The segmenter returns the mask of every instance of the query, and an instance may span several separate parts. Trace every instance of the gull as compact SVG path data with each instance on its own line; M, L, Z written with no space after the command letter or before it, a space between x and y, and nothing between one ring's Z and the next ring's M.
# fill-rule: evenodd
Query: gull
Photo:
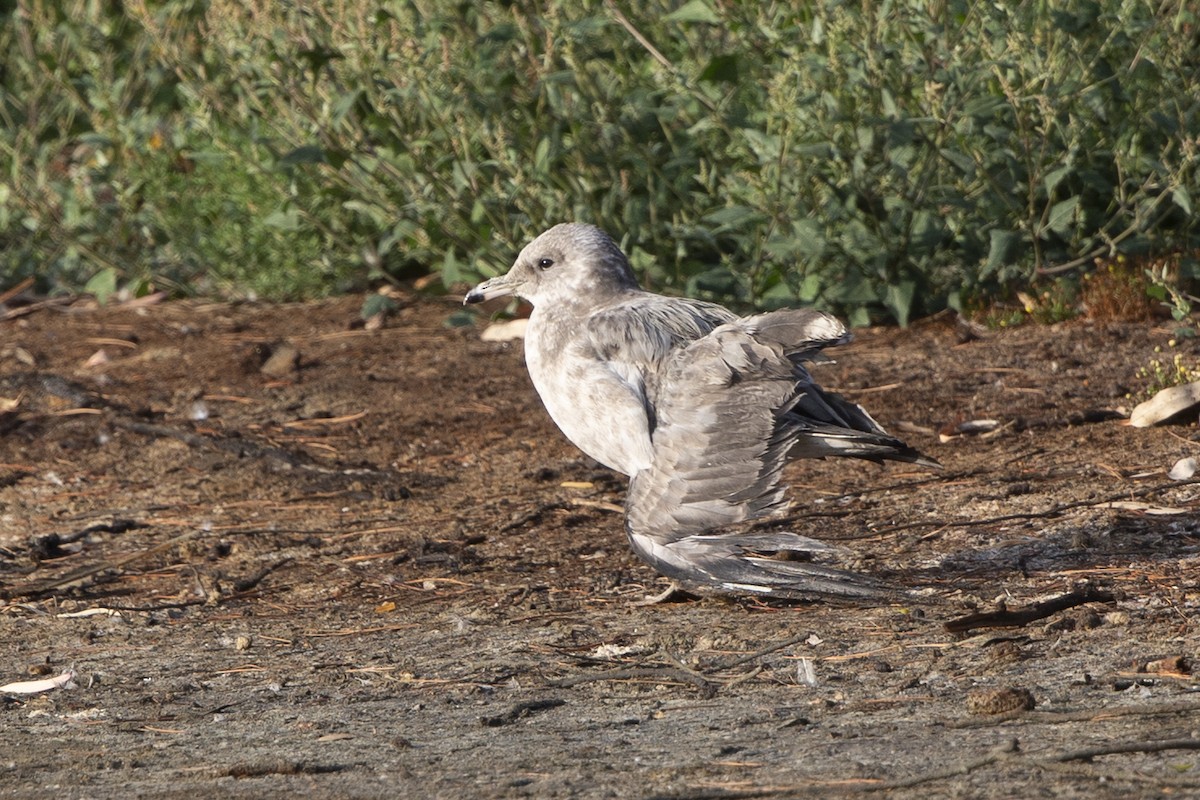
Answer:
M463 298L469 304L514 294L532 303L524 344L527 371L547 411L564 435L589 457L629 477L624 526L633 552L675 583L696 591L806 599L829 595L864 599L888 592L878 580L811 562L812 554L834 548L791 531L766 531L750 523L781 514L788 505L782 471L787 462L800 458L848 457L879 462L891 460L935 467L939 464L885 432L861 407L817 386L804 364L826 361L821 349L847 342L851 335L835 317L813 309L785 309L741 318L718 304L641 291L625 255L609 235L591 224L563 223L548 229L523 248L508 273L481 282Z

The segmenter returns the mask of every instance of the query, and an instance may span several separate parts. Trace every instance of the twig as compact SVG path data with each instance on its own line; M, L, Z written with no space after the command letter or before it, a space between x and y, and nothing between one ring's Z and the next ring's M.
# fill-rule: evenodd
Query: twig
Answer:
M62 297L58 297L7 310L0 315L0 321L4 321L28 315L45 308L67 305L74 302L78 298L74 296L66 296Z
M1149 716L1200 712L1200 701L1141 706L1064 712L1035 711L1024 711L1013 716L999 715L986 719L961 721L946 723L946 727L958 729L965 728L986 727L1019 718L1026 724L1060 724L1076 722L1094 722L1129 716Z
M624 513L623 507L617 504L601 501L592 500L584 498L572 498L569 505L600 510L619 514Z
M506 533L515 529L522 527L528 523L539 519L545 514L551 511L561 510L567 508L567 503L561 502L551 502L541 504L533 509L517 516L500 528L499 533Z
M672 680L687 683L696 687L704 698L713 696L716 692L713 684L698 674L672 667L634 667L580 675L549 681L548 685L560 688L566 688L590 682L636 680L641 679Z
M1091 602L1115 603L1115 597L1110 593L1089 586L1031 606L1011 610L1003 607L996 611L969 615L948 621L943 625L948 632L956 633L968 631L979 628L1020 627L1064 610Z
M618 23L663 67L667 70L689 90L691 95L711 111L716 111L716 106L711 99L698 92L692 90L678 69L636 28L616 5L613 0L605 0L605 5Z
M760 658L790 646L802 642L811 637L811 633L806 632L761 649L750 654L738 657L730 661L705 670L705 674L711 675L715 672L724 671L743 664Z
M675 67L628 19L616 6L614 0L605 0L605 5L613 15L615 19L660 65L675 73Z
M249 577L238 580L233 585L234 591L239 593L246 592L254 588L265 578L273 572L290 563L294 560L292 557L285 557L268 566L261 569Z
M238 764L219 770L216 774L220 777L245 778L259 778L280 775L288 776L299 775L319 775L336 773L351 768L345 765L335 764L318 764L301 761L282 761L278 762L262 762Z
M1055 754L1046 758L1047 761L1063 762L1081 760L1089 760L1099 756L1130 753L1145 753L1162 752L1172 750L1200 750L1200 738L1181 739L1120 743Z
M1023 512L982 519L968 520L928 520L901 524L874 530L874 534L883 534L923 527L939 527L956 528L991 525L1004 522L1034 519L1049 519L1078 508L1102 508L1111 503L1136 498L1140 498L1178 488L1186 483L1173 482L1147 487L1132 491L1127 490L1100 500L1090 499L1060 504L1040 512Z
M81 582L85 579L105 571L120 568L134 562L168 550L207 531L197 529L172 538L156 546L116 559L75 570L62 577L24 587L15 587L4 592L6 597L36 595Z
M520 702L515 704L501 714L480 719L480 723L486 727L499 727L511 724L537 712L566 705L566 701L558 698L544 698Z
M94 533L109 533L120 534L135 529L149 527L146 523L128 519L116 518L110 522L94 524L66 534L52 533L31 537L29 548L37 559L51 556L64 545L71 544L80 540Z
M0 293L0 305L2 305L32 286L34 282L34 278L30 276L19 282L15 285Z
M861 791L867 792L882 791L908 788L929 782L964 775L1002 760L1015 757L1019 753L1018 740L1014 739L993 749L985 757L963 762L954 766L937 769L905 778L862 786Z

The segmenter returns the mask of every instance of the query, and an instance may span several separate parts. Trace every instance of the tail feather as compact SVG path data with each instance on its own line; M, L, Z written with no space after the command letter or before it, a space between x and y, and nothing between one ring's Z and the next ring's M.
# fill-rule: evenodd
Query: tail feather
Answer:
M627 529L631 545L636 554L666 576L691 589L759 595L785 599L802 600L831 596L864 600L898 599L904 596L903 590L867 576L807 561L792 561L766 557L765 553L825 553L834 549L824 543L794 533L748 534L741 533L692 535L668 542Z

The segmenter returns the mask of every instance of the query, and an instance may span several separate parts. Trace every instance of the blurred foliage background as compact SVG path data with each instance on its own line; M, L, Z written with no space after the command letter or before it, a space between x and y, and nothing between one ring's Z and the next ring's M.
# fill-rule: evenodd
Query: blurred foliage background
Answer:
M380 281L438 273L447 287L506 269L521 244L556 221L588 220L614 233L649 288L751 306L811 303L843 313L857 324L991 302L1123 263L1169 255L1157 280L1176 288L1197 276L1200 139L1200 11L1187 0L1075 0L999 3L964 0L821 0L790 4L725 0L536 2L179 0L19 0L0 15L0 288L33 275L43 291L149 291L292 299L365 288Z

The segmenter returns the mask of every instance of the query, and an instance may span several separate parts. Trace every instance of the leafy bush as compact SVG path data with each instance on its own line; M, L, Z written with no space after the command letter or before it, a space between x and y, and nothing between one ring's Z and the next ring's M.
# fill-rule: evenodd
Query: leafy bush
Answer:
M1025 286L1042 275L1090 269L1094 258L1194 247L1200 100L1199 20L1182 0L1073 0L1064 4L906 0L862 5L826 0L808 5L652 1L624 13L613 0L548 5L538 14L521 4L354 2L248 4L226 0L131 0L117 7L88 0L32 0L0 16L0 169L0 280L36 275L49 287L163 285L194 292L300 297L434 268L448 285L504 269L517 247L554 221L589 220L616 234L650 287L763 307L803 301L837 309L859 324L882 312L898 319Z

